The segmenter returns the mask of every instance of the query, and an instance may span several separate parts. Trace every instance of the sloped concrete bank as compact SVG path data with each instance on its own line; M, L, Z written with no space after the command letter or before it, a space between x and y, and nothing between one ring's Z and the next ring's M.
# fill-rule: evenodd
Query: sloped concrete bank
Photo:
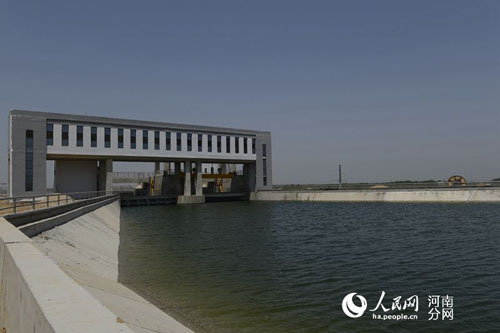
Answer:
M261 191L251 194L251 200L270 201L313 201L336 202L500 202L500 189L467 188L467 189L454 188L448 189L419 189L397 190L386 189L372 190L346 190L324 191Z
M30 239L4 218L0 218L0 331L12 333L21 332L51 333L56 332L100 332L104 333L113 332L133 332L127 325L118 321L117 316L92 296L65 273L51 260L42 254L34 245L33 241Z
M118 322L123 322L135 332L193 332L128 288L118 282L118 252L120 240L120 205L118 200L79 217L65 224L44 232L31 239L43 254L55 261L57 265L89 293L98 300L117 317Z

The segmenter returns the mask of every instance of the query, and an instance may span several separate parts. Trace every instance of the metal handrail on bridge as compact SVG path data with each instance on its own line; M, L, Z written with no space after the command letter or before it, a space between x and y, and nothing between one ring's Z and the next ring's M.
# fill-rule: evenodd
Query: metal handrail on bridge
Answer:
M118 193L111 191L90 191L88 192L55 193L40 195L20 196L14 197L6 197L0 198L0 216L10 213L8 210L15 214L19 211L25 212L44 208L55 207L77 201L82 200L106 196Z
M133 179L144 179L155 176L155 172L113 172L113 178Z

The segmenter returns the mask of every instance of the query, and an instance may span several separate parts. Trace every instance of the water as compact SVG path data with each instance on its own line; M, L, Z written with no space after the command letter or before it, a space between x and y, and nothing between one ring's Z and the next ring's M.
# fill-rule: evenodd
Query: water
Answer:
M234 202L201 205L130 208L122 210L120 261L120 280L175 317L199 332L500 332L500 204L431 204ZM404 299L415 294L419 296L419 311L407 310L386 313L418 314L419 320L372 320L372 313L385 314L380 309L375 312L367 311L375 307L382 291L386 293L383 305L390 308L394 297L400 296ZM429 321L428 294L454 295L454 320ZM369 307L361 318L349 319L342 310L341 304L345 295L352 292L364 295Z

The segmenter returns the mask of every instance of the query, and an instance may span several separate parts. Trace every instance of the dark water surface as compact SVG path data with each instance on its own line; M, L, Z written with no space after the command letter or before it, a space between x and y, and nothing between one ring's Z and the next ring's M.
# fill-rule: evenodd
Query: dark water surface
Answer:
M206 332L500 332L500 204L305 203L255 202L234 202L201 205L130 208L122 209L120 257L120 280L197 331ZM454 296L454 320L429 321L428 294ZM354 319L345 316L341 306L344 295L355 291L366 298L369 307L362 317ZM376 306L383 290L386 294L382 305L390 309L393 297L402 296L402 301L413 295L419 296L419 310L368 311ZM374 314L418 314L418 320L372 320Z

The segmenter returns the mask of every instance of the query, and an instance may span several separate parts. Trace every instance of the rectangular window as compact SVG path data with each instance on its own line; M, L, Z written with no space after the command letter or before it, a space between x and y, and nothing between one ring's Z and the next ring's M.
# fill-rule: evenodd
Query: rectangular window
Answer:
M211 154L212 150L212 135L208 135L208 152L210 152Z
M187 149L188 151L192 151L192 135L193 134L189 133L187 135Z
M266 144L263 144L262 147L262 156L265 157L267 156L267 149Z
M97 127L91 127L91 147L97 147Z
M239 137L235 137L235 153L238 154L239 154Z
M265 159L263 159L263 185L266 186L267 186L267 160Z
M221 137L222 136L217 136L217 152L220 153L222 152Z
M26 130L25 137L26 142L25 143L26 147L25 156L25 191L29 192L33 190L33 141L34 143L33 136L33 130Z
M160 133L159 131L155 131L155 150L159 150L160 148Z
M197 134L198 142L198 152L202 152L203 148L202 147L202 134Z
M83 147L83 126L79 125L77 126L77 130L76 137L77 147Z
M110 148L111 146L111 129L107 127L105 129L105 148Z
M53 145L53 124L47 124L46 127L46 144L49 145Z
M67 125L62 125L62 146L68 146L69 144L69 126Z
M255 154L256 152L256 139L254 138L252 138L252 154Z
M143 139L142 141L143 145L141 146L143 146L143 150L147 150L148 148L148 130L144 130L142 131L143 135Z
M118 128L118 148L122 149L123 147L124 149L124 132L123 128Z
M245 137L243 140L244 150L244 154L248 154L248 139Z
M135 129L131 129L130 132L130 148L132 149L136 149L136 131Z
M166 150L171 150L171 134L170 132L166 132Z
M176 133L176 141L177 151L181 151L182 150L181 139L181 133Z
M231 152L230 147L230 136L226 136L226 153L230 153Z

